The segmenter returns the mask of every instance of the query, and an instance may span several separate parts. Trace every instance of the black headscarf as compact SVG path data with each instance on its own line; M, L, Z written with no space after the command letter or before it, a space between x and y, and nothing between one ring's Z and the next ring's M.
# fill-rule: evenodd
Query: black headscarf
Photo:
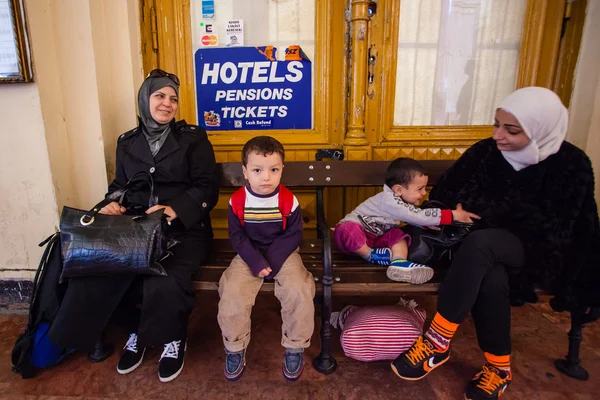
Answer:
M139 90L138 95L138 108L140 123L143 132L148 142L153 156L157 154L164 143L170 131L170 123L164 124L160 124L152 118L149 106L149 98L154 92L164 87L169 86L173 88L178 97L179 87L168 77L154 77L150 76L144 81Z

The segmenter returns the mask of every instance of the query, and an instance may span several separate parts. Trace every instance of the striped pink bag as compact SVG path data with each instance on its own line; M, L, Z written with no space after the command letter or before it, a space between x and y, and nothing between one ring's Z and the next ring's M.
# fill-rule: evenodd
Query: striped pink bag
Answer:
M340 341L346 356L361 361L391 360L396 358L401 353L407 350L422 332L427 313L423 310L416 308L417 304L413 301L408 302L402 299L398 305L390 306L366 306L362 307L348 306L341 313L332 313L332 322L334 326L339 325L342 330Z

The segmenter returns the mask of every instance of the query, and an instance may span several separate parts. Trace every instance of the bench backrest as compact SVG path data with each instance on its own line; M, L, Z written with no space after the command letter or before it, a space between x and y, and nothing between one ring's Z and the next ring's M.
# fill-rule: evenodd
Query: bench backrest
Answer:
M382 186L384 182L385 172L391 161L290 161L285 164L281 183L289 187L323 187L356 186ZM222 187L239 187L246 184L242 171L242 163L237 161L232 163L219 163L218 168ZM429 185L433 185L452 164L454 160L422 160L421 163L424 167L429 177Z

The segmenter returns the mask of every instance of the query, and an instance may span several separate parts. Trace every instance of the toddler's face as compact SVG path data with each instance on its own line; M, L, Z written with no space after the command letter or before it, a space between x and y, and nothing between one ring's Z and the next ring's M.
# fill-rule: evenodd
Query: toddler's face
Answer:
M407 186L397 185L396 184L394 192L401 197L404 202L415 205L418 205L422 199L426 194L426 188L428 181L428 175L416 175L413 179Z
M262 195L267 195L273 193L279 186L282 174L283 164L281 157L278 153L272 153L265 156L261 153L255 152L251 152L248 156L248 160L247 165L242 167L245 178L247 179L253 192Z

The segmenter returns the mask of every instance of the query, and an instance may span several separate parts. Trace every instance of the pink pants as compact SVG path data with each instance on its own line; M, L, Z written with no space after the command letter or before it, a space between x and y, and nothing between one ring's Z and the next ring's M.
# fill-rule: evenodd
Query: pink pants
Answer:
M409 247L411 238L399 228L393 228L381 236L377 236L371 233L365 231L361 224L354 222L345 222L336 226L334 233L334 240L339 250L345 253L353 254L365 244L371 248L390 248L403 240L407 240Z

